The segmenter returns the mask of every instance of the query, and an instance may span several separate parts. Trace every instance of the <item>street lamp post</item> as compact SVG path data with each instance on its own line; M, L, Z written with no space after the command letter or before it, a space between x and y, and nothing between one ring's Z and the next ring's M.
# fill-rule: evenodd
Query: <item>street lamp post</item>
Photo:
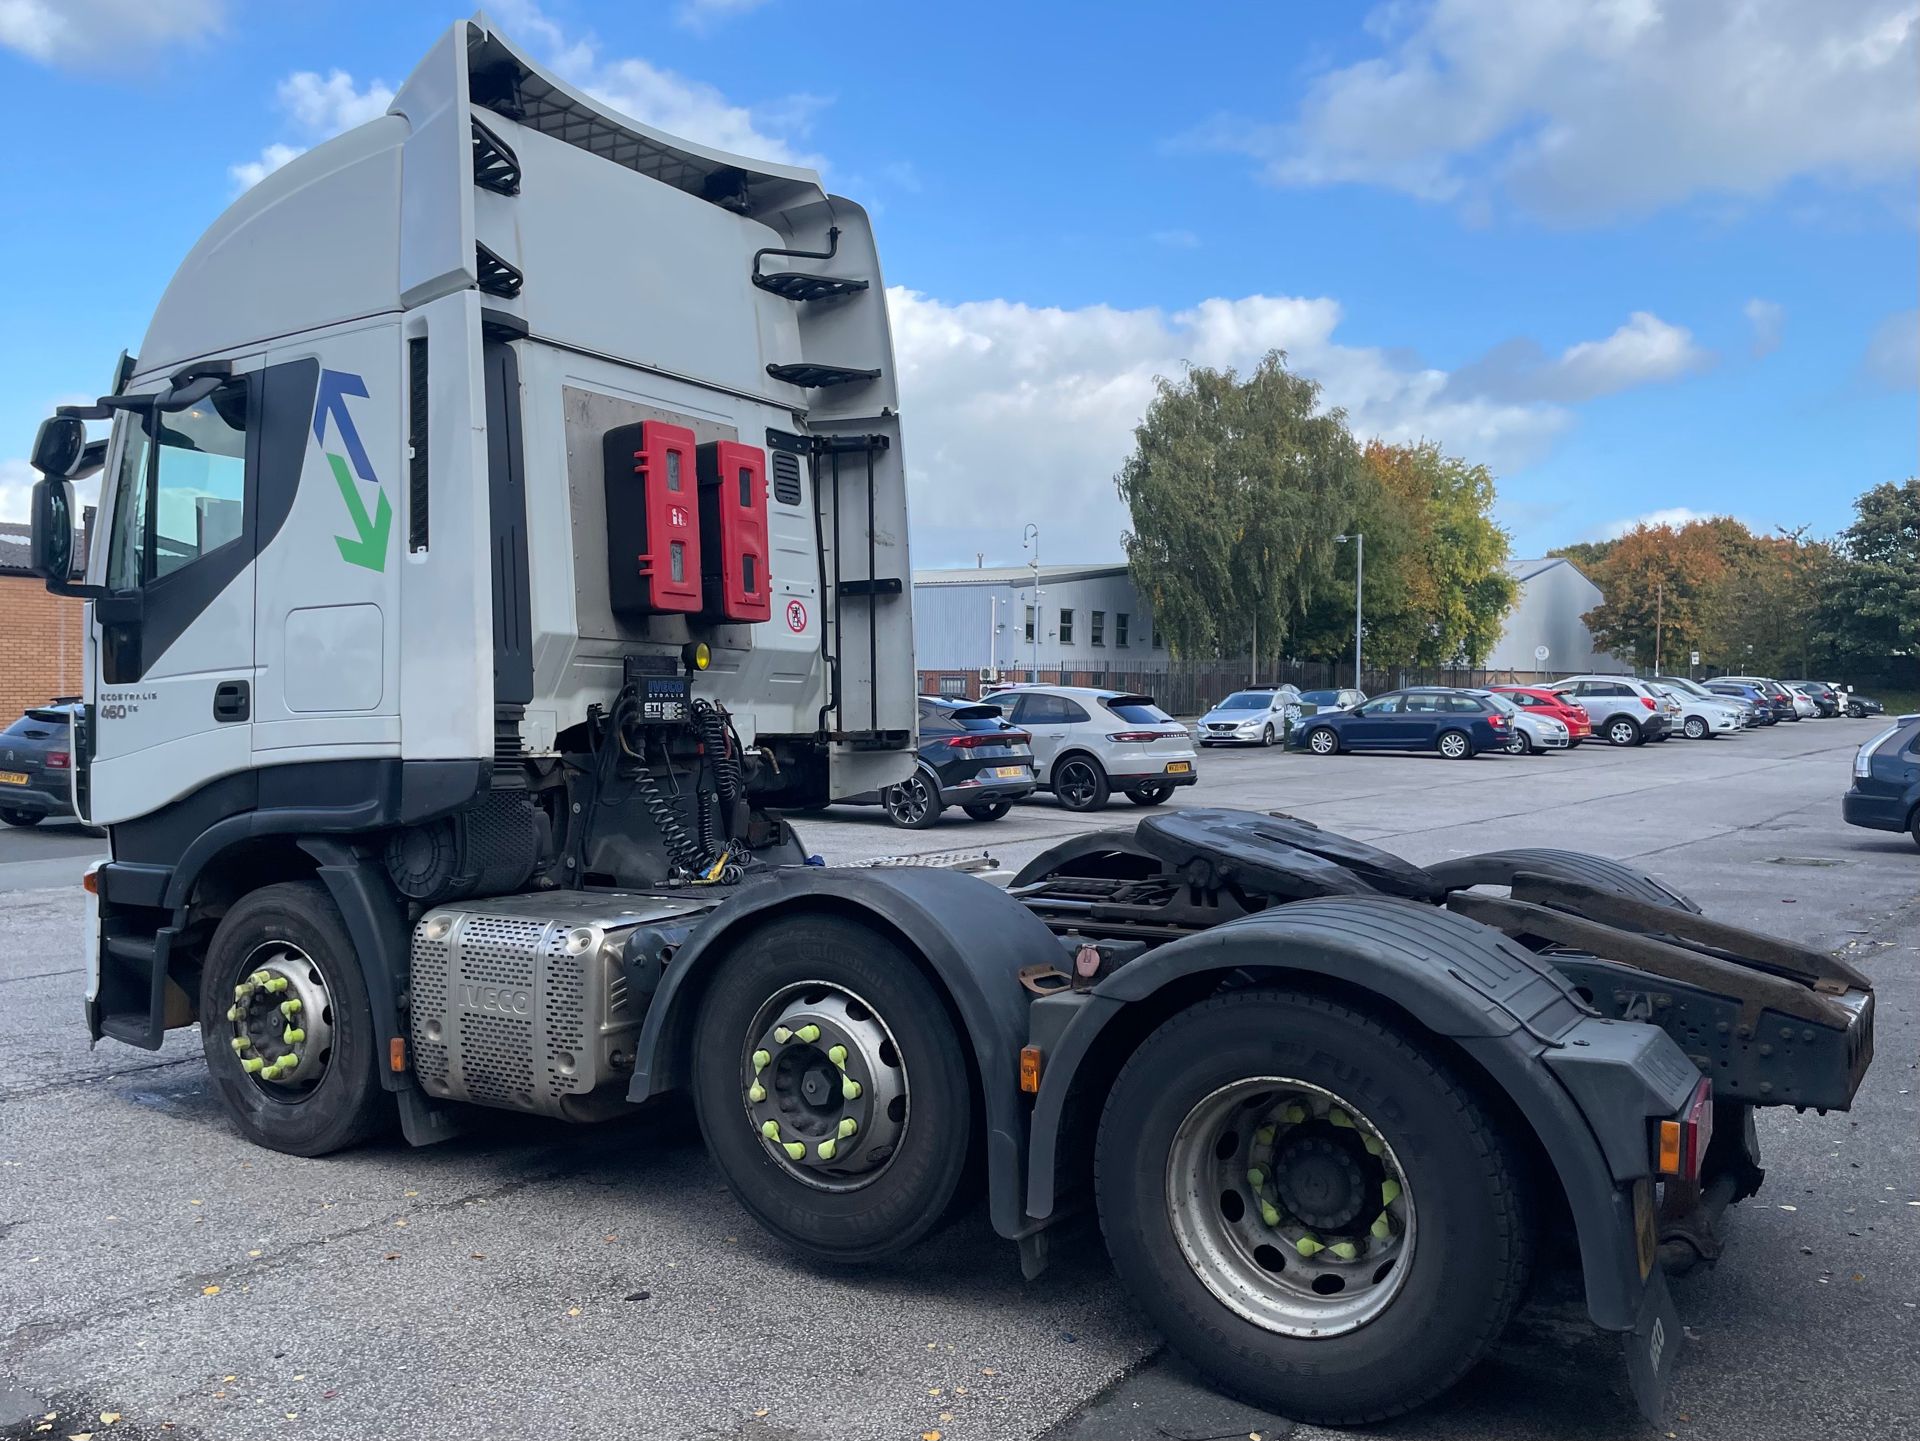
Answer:
M1364 690L1362 678L1363 668L1362 640L1363 620L1364 534L1356 533L1352 535L1343 534L1333 537L1337 543L1345 543L1351 540L1356 544L1356 598L1355 621L1355 690Z
M1036 524L1028 523L1023 534L1023 548L1031 551L1029 565L1033 573L1032 592L1032 622L1030 629L1031 651L1029 683L1038 683L1038 643L1041 627L1039 530Z

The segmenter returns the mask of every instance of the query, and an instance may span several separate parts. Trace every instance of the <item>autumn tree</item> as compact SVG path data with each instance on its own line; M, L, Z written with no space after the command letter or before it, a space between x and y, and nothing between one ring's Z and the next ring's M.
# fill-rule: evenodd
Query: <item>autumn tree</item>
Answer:
M1672 664L1673 658L1700 647L1716 612L1717 598L1728 572L1718 533L1710 524L1690 523L1681 527L1639 524L1618 539L1598 562L1587 566L1586 573L1604 595L1602 604L1583 615L1597 647L1631 660L1637 666L1648 669Z
M1333 536L1350 523L1364 475L1359 453L1339 408L1320 410L1320 385L1289 370L1281 352L1271 352L1244 379L1232 370L1191 367L1178 380L1157 379L1155 396L1135 431L1135 445L1115 479L1133 523L1123 542L1136 582L1152 609L1157 629L1175 655L1209 657L1245 653L1257 630L1260 655L1282 655L1290 628L1333 577Z

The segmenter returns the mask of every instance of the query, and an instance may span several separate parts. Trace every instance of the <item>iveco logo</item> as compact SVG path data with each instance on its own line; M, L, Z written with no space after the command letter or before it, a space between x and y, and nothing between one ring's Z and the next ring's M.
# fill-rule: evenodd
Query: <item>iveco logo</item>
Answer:
M490 1012L515 1016L526 1016L531 1014L531 991L489 985L461 984L459 988L459 1000L464 1009Z

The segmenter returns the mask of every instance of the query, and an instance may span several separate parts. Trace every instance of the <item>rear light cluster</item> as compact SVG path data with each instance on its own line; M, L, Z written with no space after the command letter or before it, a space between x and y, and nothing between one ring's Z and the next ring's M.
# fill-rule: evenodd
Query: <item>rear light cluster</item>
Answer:
M1685 1107L1677 1118L1660 1120L1656 1124L1655 1142L1657 1170L1661 1176L1697 1182L1711 1140L1713 1128L1712 1089L1710 1080L1702 1079Z
M1106 734L1108 740L1120 742L1146 743L1161 739L1174 738L1186 738L1185 730L1167 731L1130 730Z
M994 732L972 732L948 738L945 744L951 748L961 749L1022 744L1030 742L1032 736L1028 732L1016 730Z
M1494 713L1488 717L1490 725L1496 729L1500 729L1505 728L1508 723L1507 717L1503 714L1499 713Z
M47 769L56 770L64 770L70 768L70 754L66 751L55 750L47 753L44 764Z
M1641 696L1640 699L1641 705L1650 711L1656 709L1656 701L1650 697Z

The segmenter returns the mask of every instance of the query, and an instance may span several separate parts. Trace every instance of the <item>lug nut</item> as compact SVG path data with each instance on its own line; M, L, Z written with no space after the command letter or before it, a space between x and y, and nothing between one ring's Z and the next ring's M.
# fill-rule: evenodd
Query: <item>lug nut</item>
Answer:
M1356 1245L1351 1242L1343 1241L1334 1244L1328 1248L1335 1257L1344 1260L1352 1260L1356 1258L1358 1253Z
M846 1047L842 1045L834 1045L828 1049L827 1054L829 1061L838 1068L845 1069L848 1053Z
M843 1098L850 1101L858 1098L862 1093L861 1084L850 1078L843 1078L841 1087Z
M816 1149L816 1153L819 1159L828 1161L833 1160L837 1152L837 1142L831 1138L819 1143Z
M761 1125L760 1132L765 1138L778 1142L780 1134L780 1128L778 1122L773 1120L768 1120Z
M1316 1238L1309 1234L1301 1237L1295 1243L1295 1249L1302 1257L1311 1257L1326 1248Z
M794 1033L788 1027L780 1026L774 1029L774 1038L777 1044L786 1045Z
M784 1144L783 1149L790 1160L799 1161L805 1156L805 1148L804 1144L796 1141Z
M764 1050L756 1050L751 1057L756 1077L770 1062L771 1058L770 1053Z
M1399 1182L1391 1178L1386 1178L1382 1183L1381 1188L1382 1204L1390 1206L1402 1193L1402 1188Z
M302 1009L302 1001L296 997L287 1000L280 1003L280 1010L284 1018L290 1018Z
M251 1043L248 1037L242 1036L236 1036L230 1040L231 1048L236 1055L243 1053L250 1048Z
M857 1131L858 1125L855 1119L851 1117L845 1117L838 1123L837 1134L839 1138L844 1139L853 1136Z
M264 1068L264 1062L257 1057L244 1058L241 1063L244 1071L249 1074L260 1074Z
M757 1104L765 1101L767 1097L767 1090L757 1080L750 1085L748 1093L750 1101Z
M1260 1203L1260 1213L1264 1224L1271 1228L1279 1226L1280 1214L1276 1206L1270 1202L1263 1200Z
M819 1025L809 1023L794 1033L798 1039L807 1044L811 1044L819 1039L821 1032Z
M289 1026L284 1029L282 1038L284 1043L290 1046L298 1045L306 1040L306 1035L303 1029Z

